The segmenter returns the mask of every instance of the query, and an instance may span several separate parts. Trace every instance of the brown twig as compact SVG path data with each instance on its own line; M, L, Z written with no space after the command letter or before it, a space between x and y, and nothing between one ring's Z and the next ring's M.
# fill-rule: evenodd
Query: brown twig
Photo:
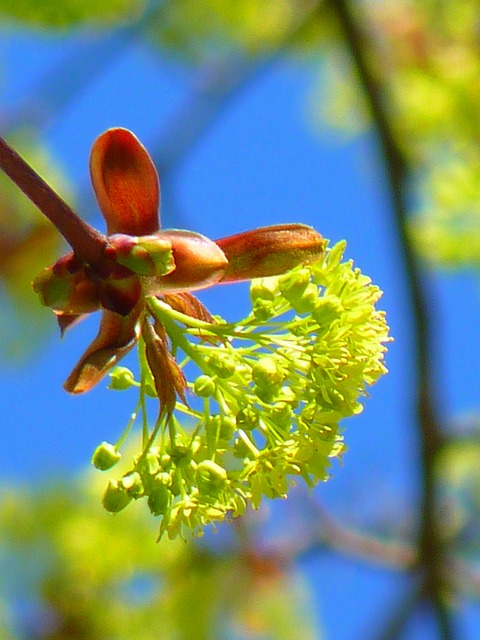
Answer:
M106 237L80 218L71 208L17 153L4 139L0 137L0 168L38 208L53 224L71 246L77 256L81 261L91 264L98 263L103 257L103 253L106 242Z
M402 249L403 261L411 303L415 345L416 413L419 423L422 471L422 492L420 517L419 554L420 565L424 571L425 586L424 595L433 603L441 636L445 640L451 639L455 636L451 616L444 597L446 588L445 549L442 540L440 524L436 516L437 490L434 474L435 463L439 449L444 441L436 408L438 404L433 382L433 368L431 363L432 343L432 332L430 326L425 283L422 279L417 257L408 232L407 210L407 192L409 173L409 164L401 149L390 124L383 87L373 71L368 55L368 38L362 29L348 0L330 0L330 5L342 32L368 104L378 138L391 196L394 221Z
M396 541L383 540L370 533L347 527L336 522L329 515L327 521L323 516L323 521L320 529L312 539L305 541L303 548L299 547L294 553L295 557L304 557L318 551L319 547L340 552L343 555L347 555L361 561L397 570L404 571L411 569L416 565L417 561L416 551L412 546Z

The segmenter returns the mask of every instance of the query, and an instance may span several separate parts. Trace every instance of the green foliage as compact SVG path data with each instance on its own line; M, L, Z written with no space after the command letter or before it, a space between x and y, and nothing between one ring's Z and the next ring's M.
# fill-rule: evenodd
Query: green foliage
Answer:
M152 395L153 381L142 347L140 351L141 375L138 383L140 397L132 420L114 450L118 451L139 412L143 415L141 449L119 479L110 480L103 498L106 509L113 512L121 511L133 500L147 496L150 512L161 517L160 538L166 531L171 539L190 531L200 533L205 525L243 514L249 502L257 509L263 498L285 497L294 479L301 478L311 487L328 478L331 459L341 456L344 447L339 421L362 410L359 398L386 370L382 361L389 332L383 313L374 307L382 293L349 262L341 262L344 242L326 252L322 260L308 267L298 268L282 276L254 281L251 289L252 311L246 318L234 324L204 322L178 312L156 298L149 298L149 311L164 327L178 360L183 351L182 366L188 374L194 364L198 372L188 386L191 393L187 403L178 402L173 416L163 408L152 430L147 427L146 395ZM115 381L126 376L123 369L112 374Z
M386 110L388 123L411 169L416 214L412 222L412 231L418 249L426 260L437 266L458 267L479 266L480 228L478 140L480 133L479 118L480 98L477 20L478 4L473 0L449 0L441 3L422 0L404 2L388 1L363 6L358 18L362 27L368 26L365 47L373 73L381 88L383 106ZM326 50L319 87L311 101L313 113L327 118L329 122L349 133L357 133L371 124L347 49L332 42Z
M437 462L436 471L444 505L448 505L448 517L442 519L446 537L454 541L458 553L465 559L477 563L479 559L480 547L479 525L480 521L480 476L478 463L480 452L480 441L478 429L469 437L453 440L445 446Z
M244 547L216 545L215 552L207 547L168 541L155 544L150 522L139 509L132 508L120 518L114 518L102 511L92 490L96 480L86 476L75 483L62 479L61 483L29 493L4 488L0 501L0 563L9 579L0 581L0 631L2 639L18 640L29 636L65 640L73 637L103 640L213 640L232 636L245 638L262 636L275 640L291 637L307 640L317 639L307 590L295 572L282 566L280 559L273 556L264 556ZM24 603L35 600L35 610L25 620ZM298 631L292 636L285 633L294 629Z
M118 23L132 17L137 16L145 4L144 0L64 0L60 2L53 0L43 0L39 3L35 0L17 0L13 2L9 0L0 0L0 16L3 22L21 23L30 26L56 29L72 27L85 24L108 25Z
M311 19L315 12L315 6L308 2L298 2L298 0L244 0L240 3L235 0L177 0L158 11L156 19L151 22L149 30L151 41L163 49L167 49L175 55L192 62L198 63L209 62L225 54L230 56L237 55L240 60L244 58L252 62L275 51L288 42L296 53L309 54L317 50L318 42L330 36L331 29L328 8L324 7L322 20Z
M422 209L413 220L412 227L413 236L423 256L433 265L445 268L480 267L480 164L476 150L441 162L437 165L432 163L430 174L424 188L424 204Z

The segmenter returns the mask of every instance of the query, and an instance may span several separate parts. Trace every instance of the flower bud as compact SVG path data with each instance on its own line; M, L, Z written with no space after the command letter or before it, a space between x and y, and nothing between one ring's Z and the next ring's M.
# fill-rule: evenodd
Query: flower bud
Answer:
M310 271L307 267L285 274L279 278L279 289L283 296L289 301L297 299L302 296L303 293L310 282L310 278L311 276Z
M155 478L154 484L147 500L150 511L154 516L164 515L171 504L172 498L172 494L168 487L161 479L158 482Z
M242 438L239 437L235 439L233 447L233 453L235 457L241 459L245 458L250 457L252 453L250 449L247 445Z
M232 356L228 353L223 354L218 352L208 358L207 364L212 370L219 378L226 379L230 377L235 373L236 369L236 365L235 361Z
M234 417L229 415L222 415L220 422L220 428L219 437L220 439L228 442L232 437L236 429L236 421Z
M132 498L121 484L119 484L117 480L110 480L102 499L103 506L109 513L117 513L124 509L128 505Z
M92 464L98 469L103 471L112 468L121 458L121 454L117 451L113 445L107 442L102 442L95 451L92 457Z
M340 299L336 296L332 295L327 295L319 298L316 307L312 313L313 318L321 325L327 325L329 324L339 317L343 310L343 306Z
M260 387L277 384L283 381L285 377L285 375L277 360L271 356L266 356L259 359L252 367L252 378L256 385Z
M258 321L263 322L268 321L275 313L273 302L268 300L257 298L254 303L253 308L253 313Z
M121 486L127 491L129 495L136 499L140 497L144 494L144 488L142 480L140 475L138 472L134 471L123 476L120 482Z
M111 380L108 388L114 390L125 390L132 386L135 382L134 374L131 370L125 367L121 366L117 366L110 374L110 378Z
M299 399L291 387L285 385L281 388L279 396L279 401L292 404L295 406L298 404Z
M170 456L173 463L177 466L184 466L190 463L192 456L192 451L190 447L182 442L178 439L176 443L172 447L170 452Z
M281 384L270 384L263 386L255 386L253 390L259 400L267 404L271 404L277 397L279 393L281 388Z
M215 382L210 376L206 375L200 375L195 381L193 390L196 395L201 398L207 398L213 395L215 391Z
M275 423L287 429L291 426L292 420L292 415L293 411L291 406L285 402L278 402L272 406L271 412L271 416Z
M259 417L256 411L251 407L247 407L238 412L236 418L237 427L246 431L254 430L258 425L259 421Z
M318 303L319 298L319 294L317 286L313 283L309 283L304 290L301 296L296 299L291 301L293 307L296 312L302 314L310 312L315 309Z
M258 300L269 301L273 301L275 297L275 294L278 288L278 284L276 278L260 278L252 281L250 288L250 298L253 304Z
M148 451L142 461L142 467L146 473L150 476L155 476L159 472L160 468L160 463L158 457L154 452Z
M198 464L196 471L196 478L199 489L202 493L211 494L218 494L225 484L227 480L227 471L222 467L211 460L204 460Z
M108 244L105 250L105 256L128 268L136 274L144 276L163 276L171 272L175 269L175 265L172 252L172 246L168 239L154 234L143 236L132 236L124 234L116 234L108 237Z

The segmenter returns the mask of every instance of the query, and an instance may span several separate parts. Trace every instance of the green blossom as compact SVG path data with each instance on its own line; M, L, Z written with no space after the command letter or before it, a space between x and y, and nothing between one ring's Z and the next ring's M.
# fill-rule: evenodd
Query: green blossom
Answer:
M109 511L121 510L131 499L146 498L151 513L161 518L160 537L165 533L171 538L191 532L200 534L205 526L241 515L249 503L257 509L264 498L285 498L294 481L301 480L311 487L329 478L332 459L339 458L345 450L339 422L362 411L361 400L367 390L386 370L383 360L389 336L384 313L375 308L382 292L349 261L342 262L345 242L330 248L317 263L296 268L284 275L253 281L251 287L252 312L237 323L207 322L185 315L154 297L148 299L149 312L164 328L179 367L185 372L195 366L198 372L193 382L187 381L186 403L179 400L173 413L161 412L154 426L150 427L146 412L146 396L151 394L152 377L144 351L140 350L140 397L136 412L121 439L122 444L138 412L142 414L142 449L134 458L132 467L119 481L111 480L103 501ZM259 300L269 304L269 317L258 316Z

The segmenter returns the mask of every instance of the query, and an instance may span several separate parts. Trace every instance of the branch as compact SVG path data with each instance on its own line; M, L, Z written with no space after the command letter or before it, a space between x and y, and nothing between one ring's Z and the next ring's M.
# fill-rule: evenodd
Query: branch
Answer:
M393 610L388 612L386 619L377 634L369 633L365 636L370 640L396 640L402 638L405 632L405 628L416 608L418 604L422 599L424 590L424 586L421 582L410 587L400 600L394 607Z
M392 129L385 104L384 90L374 73L368 57L368 39L358 23L348 0L330 0L330 6L344 35L348 49L366 97L378 138L386 172L392 203L394 221L401 244L403 261L413 315L416 362L415 373L417 378L416 411L420 428L422 472L423 478L419 548L420 563L425 570L426 594L434 605L441 636L446 640L454 637L453 627L444 597L445 581L445 551L441 536L441 528L436 516L437 494L434 473L434 464L443 440L439 419L436 413L437 399L434 388L431 358L433 339L429 323L426 286L421 277L419 264L409 236L407 216L407 183L410 168Z
M404 571L417 566L418 560L415 548L409 545L393 540L384 540L372 534L357 530L339 523L317 501L309 500L309 511L320 524L315 529L315 533L299 544L296 550L291 553L296 557L303 557L315 553L321 548L327 548L366 562Z
M94 264L103 258L103 252L106 241L105 236L93 228L80 218L69 206L15 151L4 139L0 137L0 167L4 172L53 224L69 243L80 260L87 263Z

